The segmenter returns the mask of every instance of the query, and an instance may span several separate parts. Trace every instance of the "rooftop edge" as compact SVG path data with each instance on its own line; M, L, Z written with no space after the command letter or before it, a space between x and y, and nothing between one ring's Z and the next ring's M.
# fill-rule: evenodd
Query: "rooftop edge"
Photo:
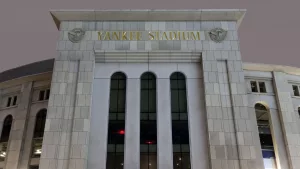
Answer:
M243 19L247 9L180 9L176 10L160 9L136 9L114 10L100 10L78 9L69 10L65 9L61 9L59 10L50 10L50 13L58 29L59 29L61 21L236 21L238 28L241 23Z

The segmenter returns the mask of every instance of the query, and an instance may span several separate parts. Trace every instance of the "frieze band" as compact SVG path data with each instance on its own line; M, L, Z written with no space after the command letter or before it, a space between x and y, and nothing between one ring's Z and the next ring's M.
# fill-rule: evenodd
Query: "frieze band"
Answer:
M104 41L108 41L112 40L117 41L137 41L166 40L193 40L197 41L201 40L200 37L200 31L98 31L98 40ZM208 32L208 34L211 40L217 43L219 43L223 41L226 37L227 33L228 32L221 28L215 28ZM70 41L74 43L81 41L85 34L84 30L80 28L76 28L72 30L71 30L68 35Z

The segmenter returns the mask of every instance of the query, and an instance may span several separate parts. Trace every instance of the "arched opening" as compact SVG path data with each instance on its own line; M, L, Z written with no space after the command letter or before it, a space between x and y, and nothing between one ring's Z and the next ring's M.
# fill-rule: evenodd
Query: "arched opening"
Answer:
M255 105L255 110L258 128L260 141L265 169L276 169L276 159L273 142L271 129L270 124L270 117L269 110L263 104L259 103L258 103L256 104Z
M145 72L141 77L141 89L140 98L140 130L140 163L141 169L157 169L157 134L156 111L156 78L154 74L149 72Z
M123 169L124 155L124 141L126 132L125 129L125 123L126 89L126 78L125 74L120 72L115 72L111 77L110 90L109 113L108 131L107 142L107 154L106 169Z
M4 161L6 157L7 151L7 147L9 139L11 129L13 118L11 115L8 115L5 119L3 125L0 141L0 161Z
M33 138L32 155L33 158L39 158L41 156L42 150L42 144L44 132L45 125L46 121L47 111L46 109L42 109L37 113L36 118L34 131Z
M172 126L172 132L173 154L173 169L187 169L191 168L190 159L190 152L189 137L188 114L187 104L186 85L186 81L185 77L182 73L176 72L170 76L171 98L171 104Z

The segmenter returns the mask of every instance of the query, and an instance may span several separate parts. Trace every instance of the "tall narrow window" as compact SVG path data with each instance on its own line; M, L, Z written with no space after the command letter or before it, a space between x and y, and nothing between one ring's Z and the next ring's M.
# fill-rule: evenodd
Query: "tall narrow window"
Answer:
M6 107L10 107L12 99L10 96L7 101L7 103Z
M266 89L265 82L258 82L259 84L259 89L261 93L266 93Z
M41 156L42 144L44 132L45 125L46 119L47 111L46 109L42 109L37 113L34 132L33 138L32 155L33 158L39 158Z
M157 139L156 106L156 79L154 74L147 72L141 76L141 94L140 109L141 113L140 130L140 152L141 150L140 159L140 168L143 169L157 169Z
M300 96L299 90L297 85L292 85L294 96Z
M6 156L7 150L7 146L10 134L12 123L13 119L11 115L8 115L5 119L3 125L0 141L0 161L4 161Z
M276 167L276 158L275 156L273 143L271 131L270 126L269 117L269 113L266 107L263 105L259 103L258 102L255 106L256 117L257 121L259 134L260 142L262 150L263 160L264 160L265 168L266 168L270 167L275 169Z
M190 163L190 154L189 139L188 118L187 105L186 86L186 82L185 77L182 73L176 72L171 75L170 79L171 87L171 100L172 122L172 130L173 152L173 161L174 169L186 169L191 168Z
M119 72L112 74L111 80L110 93L109 117L108 129L107 152L107 159L106 168L109 169L123 169L124 153L124 147L125 125L125 120L126 86L126 77L123 73Z
M256 81L252 81L250 82L251 86L251 91L254 92L258 92L258 89Z

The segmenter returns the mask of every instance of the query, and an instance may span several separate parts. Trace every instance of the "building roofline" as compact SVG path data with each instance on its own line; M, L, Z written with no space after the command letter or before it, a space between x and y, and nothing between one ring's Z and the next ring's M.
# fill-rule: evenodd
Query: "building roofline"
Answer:
M244 62L243 65L243 70L254 71L271 72L282 72L293 75L297 75L300 76L300 68L289 66L280 65L266 64L260 64L256 63Z
M50 59L46 60L40 61L25 65L5 71L0 73L0 83L24 77L35 75L52 72L53 71L54 63L54 59Z
M97 10L79 9L69 10L65 9L63 10L50 10L50 13L58 29L59 29L61 21L236 21L238 28L242 21L246 12L246 9L202 9L180 10L156 9L138 9L116 10Z

